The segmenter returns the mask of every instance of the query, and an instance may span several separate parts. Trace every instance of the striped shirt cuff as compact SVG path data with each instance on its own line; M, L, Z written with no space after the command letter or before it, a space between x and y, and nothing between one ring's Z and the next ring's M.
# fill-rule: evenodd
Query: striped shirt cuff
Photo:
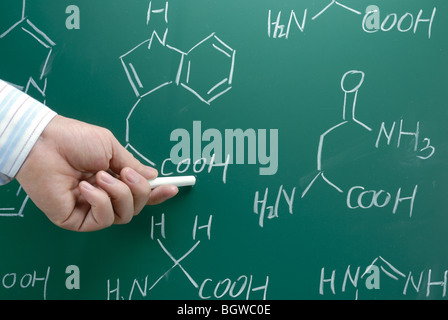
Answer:
M48 123L52 120L56 113L41 103L5 82L0 79L0 185L8 182L12 180L18 172L29 153Z

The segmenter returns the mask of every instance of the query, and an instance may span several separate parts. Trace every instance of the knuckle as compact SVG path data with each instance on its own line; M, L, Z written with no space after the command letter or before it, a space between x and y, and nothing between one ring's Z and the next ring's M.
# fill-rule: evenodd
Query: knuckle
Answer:
M102 228L107 228L113 225L115 220L114 214L112 213L105 215L105 216L101 222Z
M117 185L116 194L116 198L119 199L125 200L126 199L131 199L132 197L132 192L130 188L124 183L123 182L119 182Z
M123 212L119 214L116 213L114 218L113 220L113 224L125 224L129 223L132 219L133 215L132 216L132 212Z

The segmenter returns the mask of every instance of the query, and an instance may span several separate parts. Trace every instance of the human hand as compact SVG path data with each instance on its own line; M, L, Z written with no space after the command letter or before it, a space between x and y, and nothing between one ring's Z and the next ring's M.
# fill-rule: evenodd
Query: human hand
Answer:
M157 170L142 164L123 148L109 130L57 115L48 125L34 146L18 173L16 178L39 209L43 211L54 224L62 228L75 231L91 231L103 229L113 224L126 224L148 204L153 205L161 203L177 194L178 190L176 186L161 186L151 191L150 186L147 180L156 178Z

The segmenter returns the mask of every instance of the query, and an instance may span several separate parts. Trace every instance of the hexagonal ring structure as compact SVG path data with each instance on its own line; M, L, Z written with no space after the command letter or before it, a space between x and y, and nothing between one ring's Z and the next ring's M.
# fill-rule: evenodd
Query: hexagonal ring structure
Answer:
M186 74L182 77L181 86L196 95L202 101L208 104L231 89L232 85L236 51L226 44L213 33L202 40L186 53Z

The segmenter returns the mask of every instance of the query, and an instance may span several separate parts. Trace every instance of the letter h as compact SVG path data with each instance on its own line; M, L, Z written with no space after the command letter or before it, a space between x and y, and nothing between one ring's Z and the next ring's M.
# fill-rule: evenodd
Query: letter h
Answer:
M166 238L165 233L165 222L164 213L162 213L160 222L156 223L155 224L154 217L153 215L151 218L151 226L150 235L152 240L154 240L154 230L155 226L160 226L160 231L161 237L165 239Z
M166 45L166 41L168 30L167 23L168 25L168 1L165 2L165 6L161 8L154 8L153 3L153 1L150 1L147 13L147 25L149 25L153 14L163 14L164 18L165 25L163 31L163 36L159 36L161 35L154 29L151 38L152 39L154 35L158 38L159 42L163 45ZM151 43L153 41L150 41L150 45Z
M206 225L198 226L198 217L196 214L193 230L193 240L196 240L196 236L197 230L203 229L206 228L207 230L207 236L210 241L210 234L212 219L213 215L210 215L208 223Z

